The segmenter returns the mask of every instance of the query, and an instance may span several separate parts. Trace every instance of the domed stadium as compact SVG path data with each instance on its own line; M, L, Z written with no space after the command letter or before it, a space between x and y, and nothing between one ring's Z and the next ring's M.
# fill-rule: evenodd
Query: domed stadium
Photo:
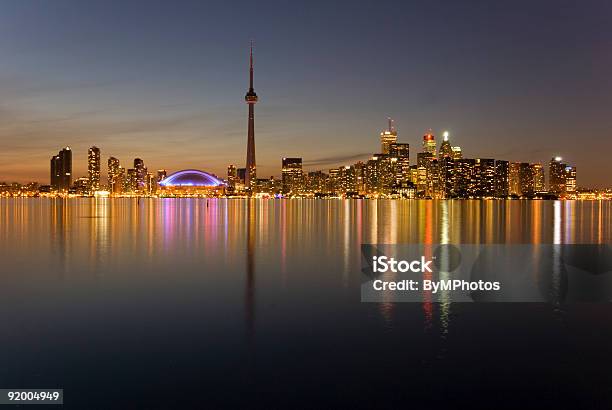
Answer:
M202 171L190 169L176 172L168 176L159 182L161 194L164 196L218 196L223 194L226 186L224 182L213 175Z

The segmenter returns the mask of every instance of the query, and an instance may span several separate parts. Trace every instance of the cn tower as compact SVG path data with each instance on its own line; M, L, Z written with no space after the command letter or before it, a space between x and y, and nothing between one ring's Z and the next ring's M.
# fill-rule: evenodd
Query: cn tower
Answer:
M257 185L256 169L255 150L254 125L254 106L258 99L257 95L254 90L253 83L253 44L251 41L250 52L250 82L249 89L245 96L245 100L248 105L248 128L247 151L246 165L245 182L245 187L252 193L256 191Z

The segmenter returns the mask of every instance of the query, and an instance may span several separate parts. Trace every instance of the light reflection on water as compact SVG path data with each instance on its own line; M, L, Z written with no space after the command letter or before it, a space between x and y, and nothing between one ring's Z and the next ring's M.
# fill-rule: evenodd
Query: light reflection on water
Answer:
M361 243L419 243L430 244L449 243L609 243L612 238L611 202L499 201L437 201L154 199L40 199L0 199L0 231L4 308L14 316L1 316L7 322L35 323L44 310L54 312L67 335L77 335L82 326L75 323L80 310L93 312L88 320L99 325L111 322L132 324L128 311L142 312L139 320L149 324L146 330L123 330L127 336L142 333L148 337L172 330L178 335L193 332L179 321L172 325L161 319L171 311L188 318L196 307L203 333L190 335L202 344L245 343L253 354L264 355L268 343L277 347L281 338L288 348L305 344L290 337L307 330L311 338L340 338L355 331L368 333L367 340L408 334L406 342L422 349L428 367L433 359L445 363L455 357L460 330L469 329L476 332L492 319L463 313L478 308L457 306L446 299L436 305L426 293L422 305L383 303L372 305L359 303ZM19 344L32 333L19 328L2 339L20 355L33 352ZM38 340L46 340L50 334L41 328L34 332ZM188 347L195 357L209 357L197 347ZM494 314L497 320L507 318L505 310ZM25 379L34 370L26 367L21 370ZM28 302L28 307L22 312L15 306ZM540 326L537 318L523 326ZM277 334L281 329L290 332L281 337ZM13 380L9 374L3 374L5 382ZM30 293L40 288L50 293ZM55 341L58 352L64 344ZM91 341L99 340L94 331Z

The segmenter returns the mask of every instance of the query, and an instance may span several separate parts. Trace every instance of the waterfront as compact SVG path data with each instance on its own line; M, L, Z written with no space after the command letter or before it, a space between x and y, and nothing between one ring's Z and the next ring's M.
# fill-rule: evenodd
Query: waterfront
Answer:
M443 393L462 402L496 400L496 409L530 397L531 403L590 405L608 400L609 377L612 309L608 304L555 306L542 304L475 304L360 303L361 243L609 243L612 239L612 204L608 201L464 201L173 199L87 198L81 199L17 198L0 200L0 259L2 263L0 384L9 388L64 388L66 406L76 408L127 407L131 399L145 407L247 405L255 398L271 406L314 406L319 399L357 406L397 403L429 404L444 400Z

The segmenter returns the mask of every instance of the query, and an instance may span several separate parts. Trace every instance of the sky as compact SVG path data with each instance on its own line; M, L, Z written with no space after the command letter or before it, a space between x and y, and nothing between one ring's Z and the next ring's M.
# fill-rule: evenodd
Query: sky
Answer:
M100 146L105 176L108 156L118 157L126 169L139 156L150 170L197 168L225 176L227 164L245 165L246 156L248 65L249 40L255 40L255 89L260 99L254 110L258 178L280 174L281 157L302 156L306 169L326 169L358 161L380 150L379 134L386 126L388 116L394 118L400 141L411 143L411 161L421 149L422 136L430 127L438 139L448 129L452 145L461 145L465 157L546 163L557 154L578 168L578 186L612 187L612 56L612 2L606 1L317 1L131 1L7 0L0 2L0 180L49 183L49 158L64 146L72 147L74 177L86 174L87 147Z

